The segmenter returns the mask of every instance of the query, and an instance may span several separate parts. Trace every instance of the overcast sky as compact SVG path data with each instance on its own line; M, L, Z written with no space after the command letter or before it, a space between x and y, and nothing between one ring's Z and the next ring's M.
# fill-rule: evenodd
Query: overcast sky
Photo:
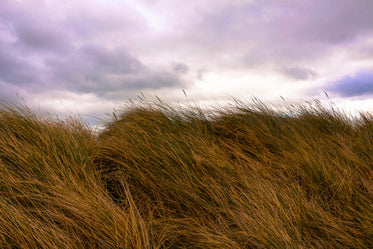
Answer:
M191 100L218 100L232 97L243 98L258 97L264 100L276 100L282 96L289 99L325 98L324 91L328 93L332 100L345 107L373 111L373 0L367 0L210 0L44 0L0 0L0 100L13 101L22 96L28 105L41 107L53 111L86 113L109 112L112 108L142 92L147 96L158 96L167 100L185 100L183 88Z

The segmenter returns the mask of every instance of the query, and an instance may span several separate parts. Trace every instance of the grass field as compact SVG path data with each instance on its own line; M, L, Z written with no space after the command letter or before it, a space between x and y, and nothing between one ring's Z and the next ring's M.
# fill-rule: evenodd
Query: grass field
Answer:
M165 104L133 105L113 117L99 134L92 132L88 126L77 120L61 120L34 114L25 107L2 105L0 109L0 248L305 248L373 248L373 115L365 114L353 118L334 109L326 108L318 104L304 105L290 105L285 111L277 112L258 101L250 104L238 103L226 108L204 111L197 107L173 108Z

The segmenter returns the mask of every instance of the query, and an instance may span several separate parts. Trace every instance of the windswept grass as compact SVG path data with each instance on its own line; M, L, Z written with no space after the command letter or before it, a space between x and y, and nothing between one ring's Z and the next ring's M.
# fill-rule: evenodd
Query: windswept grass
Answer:
M276 112L267 105L257 102L251 104L237 103L232 107L209 111L194 107L174 109L166 104L135 105L118 114L99 134L95 134L84 124L75 120L64 121L37 116L26 108L2 105L0 112L0 248L373 248L373 116L366 113L355 119L333 109L327 109L318 104L307 106L291 106L284 112Z

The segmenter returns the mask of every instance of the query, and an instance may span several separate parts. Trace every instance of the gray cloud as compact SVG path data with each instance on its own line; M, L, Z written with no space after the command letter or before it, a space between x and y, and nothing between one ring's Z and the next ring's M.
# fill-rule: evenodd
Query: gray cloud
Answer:
M37 69L27 58L23 58L17 54L13 53L9 46L0 47L0 80L11 83L17 85L24 85L28 84L33 83L37 80L37 75L35 75Z
M0 80L0 102L11 102L15 100L19 100L19 95L23 93L22 92L21 89L14 85L10 84L8 84Z
M126 13L112 5L97 6L97 5L78 4L63 15L58 17L54 9L49 8L45 3L31 0L20 3L5 0L0 11L0 26L9 27L5 32L14 39L3 40L0 33L0 80L8 93L19 87L35 94L55 90L69 91L77 93L92 93L101 97L114 96L116 92L146 89L156 89L177 87L186 84L176 75L185 69L182 64L176 71L164 71L150 68L130 53L128 48L125 48L117 43L111 46L106 42L94 42L97 38L117 32L122 36L129 32L127 37L131 37L138 27L142 32L146 29L141 18L136 19L130 8ZM35 12L30 12L29 7L34 4ZM61 9L67 8L61 4Z
M75 49L63 57L57 57L47 61L48 65L54 72L55 76L59 77L65 77L70 80L75 77L85 77L88 79L94 79L96 75L100 73L115 74L125 74L145 72L147 69L139 60L133 57L123 48L118 48L111 50L99 46L87 45L77 49Z
M358 0L354 1L346 0L335 0L325 1L321 0L311 1L304 0L296 1L266 1L231 2L210 11L197 25L211 37L215 41L217 40L223 42L232 39L238 39L242 41L256 40L265 38L268 40L280 42L280 43L293 40L298 41L335 43L353 39L358 35L373 31L373 15L370 14L373 7L373 2L369 0Z
M189 68L186 64L180 63L176 63L174 62L172 66L173 71L176 73L181 74L185 74L189 72Z
M219 55L223 58L240 52L236 59L251 67L257 66L278 64L278 63L290 65L297 61L306 63L316 59L323 59L336 45L350 42L359 37L373 34L373 16L371 12L373 8L373 1L367 0L335 0L325 1L321 0L311 1L302 0L298 1L267 1L233 2L221 5L212 6L210 10L188 31L194 34L193 39L201 39L200 43L204 45L214 56Z
M345 97L349 97L367 95L372 95L373 93L373 74L372 70L367 72L363 72L355 73L357 74L351 76L347 76L337 81L332 83L327 89L327 91L330 91L341 95Z
M105 49L101 47L93 46L86 46L65 57L49 61L48 64L52 73L52 82L58 82L60 87L83 93L94 93L100 96L106 96L110 93L117 91L136 90L147 88L154 89L158 89L166 87L175 87L183 84L177 76L171 72L165 72L153 71L144 65L137 59L132 56L124 48L118 48L113 50Z
M282 70L282 73L287 76L293 79L298 80L306 80L311 79L317 76L317 73L311 69L299 67L289 67L291 68L286 68Z
M115 3L107 4L109 3L100 3L89 1L83 1L77 1L75 8L68 8L69 12L68 19L64 21L66 28L79 37L92 38L94 39L98 37L106 37L112 35L118 35L121 39L121 43L126 42L138 34L149 32L149 30L145 19L134 9L123 1L119 1Z
M43 51L60 52L65 52L69 44L71 38L62 22L55 20L51 15L51 10L45 9L46 5L39 1L27 1L20 3L13 1L4 0L2 3L2 7L0 10L0 23L11 28L11 32L15 39L12 49L14 51L22 49L22 54L35 53L39 53ZM34 11L29 11L31 7Z
M18 39L17 44L18 42L21 46L25 46L28 51L33 50L37 50L33 52L50 51L56 53L62 53L67 51L69 46L69 42L66 38L66 34L56 30L56 27L48 27L48 25L39 23L19 23L13 27L15 28L16 35Z
M197 70L195 78L200 81L202 81L204 79L204 75L207 71L207 69L203 68L201 68Z
M369 0L359 0L355 1L343 0L325 1L320 0L311 2L303 1L305 3L296 9L300 10L304 21L299 23L299 25L293 25L297 28L293 32L296 36L305 40L311 39L333 44L352 40L361 35L365 35L367 31L372 33L373 29L371 23L373 23L373 17L371 13L373 9L373 2Z

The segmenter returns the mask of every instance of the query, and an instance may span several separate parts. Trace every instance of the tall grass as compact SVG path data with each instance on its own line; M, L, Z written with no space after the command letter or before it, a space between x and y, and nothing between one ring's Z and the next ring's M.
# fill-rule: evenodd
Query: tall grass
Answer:
M115 116L98 135L93 133L87 125L73 119L64 121L38 116L23 107L4 105L0 109L0 248L373 248L373 116L365 113L354 119L334 109L327 109L319 104L310 106L300 105L290 107L284 112L276 112L269 106L259 102L248 104L237 102L234 106L208 111L197 107L173 108L165 104L134 105Z

